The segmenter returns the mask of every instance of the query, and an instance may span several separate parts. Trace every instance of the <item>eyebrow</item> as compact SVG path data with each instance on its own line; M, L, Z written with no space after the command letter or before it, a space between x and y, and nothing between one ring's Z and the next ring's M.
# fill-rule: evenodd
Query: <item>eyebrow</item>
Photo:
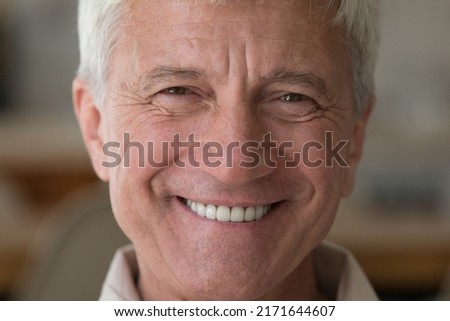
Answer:
M303 73L281 70L282 71L277 71L270 74L267 77L263 77L263 80L270 83L285 83L295 85L305 85L313 88L317 90L320 94L327 95L328 92L325 80L313 73Z
M164 66L157 66L151 70L140 77L140 82L145 90L146 90L159 83L162 81L168 81L172 79L187 79L185 80L193 79L197 79L203 77L204 73L194 69L189 69L172 67Z
M169 81L173 79L178 79L191 80L205 77L205 73L195 69L181 68L169 66L157 66L140 77L140 82L144 91L163 81ZM261 77L261 80L267 83L285 83L295 85L305 85L314 89L326 96L328 92L325 80L313 73L308 72L306 73L297 72L282 70L271 72L268 76Z

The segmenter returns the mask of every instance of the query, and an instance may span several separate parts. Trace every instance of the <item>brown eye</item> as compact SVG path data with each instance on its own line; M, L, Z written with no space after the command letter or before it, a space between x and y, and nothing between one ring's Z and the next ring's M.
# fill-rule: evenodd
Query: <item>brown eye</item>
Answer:
M283 95L280 99L287 102L297 102L301 101L305 99L305 96L304 96L300 94L292 93L288 93L290 94Z
M192 93L190 92L192 91L187 88L183 87L171 87L164 90L163 89L163 93L175 95L184 95Z

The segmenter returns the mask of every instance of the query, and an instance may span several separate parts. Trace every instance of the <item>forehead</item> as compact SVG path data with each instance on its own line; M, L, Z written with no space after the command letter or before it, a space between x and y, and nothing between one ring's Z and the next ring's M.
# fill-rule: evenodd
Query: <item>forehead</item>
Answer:
M224 31L233 31L237 37L243 32L249 31L255 34L263 34L269 31L289 30L301 33L309 26L314 25L315 33L328 29L329 23L334 17L337 10L334 1L326 0L282 0L270 1L259 0L255 1L247 0L140 0L131 0L125 3L127 7L129 32L138 32L149 28L168 31L175 25L180 26L188 33L197 30L202 31L206 24L217 32ZM246 30L240 30L243 23L247 23Z
M345 65L348 55L341 42L342 32L338 27L331 27L330 23L337 9L326 0L234 1L221 1L222 4L212 4L208 1L150 0L134 0L126 2L128 12L126 28L118 47L122 47L117 56L127 57L132 61L132 69L149 69L155 65L172 65L176 67L195 67L195 69L206 69L216 77L224 77L226 72L230 72L230 60L234 63L240 73L243 67L248 68L249 78L271 73L277 69L301 68L318 69L324 78L331 77L337 78L336 61L340 60L340 65ZM246 61L237 64L240 58Z

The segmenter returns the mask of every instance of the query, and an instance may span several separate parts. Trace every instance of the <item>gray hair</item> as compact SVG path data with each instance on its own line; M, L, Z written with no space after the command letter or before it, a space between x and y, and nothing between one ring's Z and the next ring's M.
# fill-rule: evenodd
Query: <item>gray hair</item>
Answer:
M103 102L105 93L104 86L107 76L107 67L108 59L112 53L118 40L125 17L123 3L127 0L79 0L78 24L80 59L78 75L88 82L92 89L97 103ZM347 31L346 43L350 51L352 61L354 90L354 101L357 113L359 115L374 94L374 72L379 40L378 21L378 0L330 0L329 5L340 5L333 21L334 25L342 26ZM223 3L227 0L207 0L211 3Z

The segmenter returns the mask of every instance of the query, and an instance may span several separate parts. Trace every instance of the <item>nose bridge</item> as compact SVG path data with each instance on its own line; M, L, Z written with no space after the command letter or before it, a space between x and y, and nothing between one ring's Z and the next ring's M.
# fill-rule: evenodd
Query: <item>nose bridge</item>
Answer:
M261 114L254 103L254 97L253 93L257 71L249 58L250 44L244 39L232 38L227 43L225 64L216 66L221 71L217 73L219 80L216 84L215 93L216 108L210 115L210 120L206 128L201 131L204 133L203 144L220 145L221 155L220 162L205 162L207 150L202 149L202 170L228 186L241 186L271 173L273 169L264 163L263 150L259 144L262 140L266 130Z
M223 146L225 154L225 164L227 168L231 168L238 169L240 166L243 159L242 147L250 141L259 141L261 135L264 130L260 120L250 104L246 102L242 100L236 100L232 105L222 106L220 112L219 119L216 124L217 126L214 135L221 143Z
M241 186L271 173L274 169L265 165L263 158L263 151L261 147L261 142L265 131L265 127L260 116L252 104L250 98L241 91L227 91L227 97L220 100L222 103L218 105L215 113L210 122L203 138L203 146L208 145L209 148L202 148L202 170L223 183L232 186ZM221 149L221 156L212 161L209 153L212 149L214 150Z
M233 91L229 91L230 98L218 103L218 107L216 115L217 119L217 128L220 129L220 135L225 141L233 140L242 141L259 139L259 137L264 130L263 125L257 111L250 98L246 97L246 94L242 92Z

